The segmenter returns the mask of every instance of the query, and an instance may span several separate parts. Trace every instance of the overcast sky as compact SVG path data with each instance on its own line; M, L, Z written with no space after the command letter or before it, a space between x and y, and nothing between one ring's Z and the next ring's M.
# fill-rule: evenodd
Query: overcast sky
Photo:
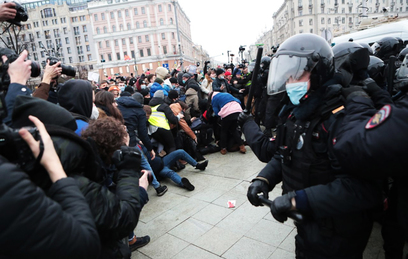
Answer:
M193 43L202 45L211 57L218 56L215 59L225 63L227 60L227 51L230 50L233 54L237 55L240 44L248 46L252 44L265 32L272 29L273 21L272 15L282 4L285 0L254 0L250 1L246 0L208 0L204 1L188 0L178 0L179 4L190 20L190 24Z

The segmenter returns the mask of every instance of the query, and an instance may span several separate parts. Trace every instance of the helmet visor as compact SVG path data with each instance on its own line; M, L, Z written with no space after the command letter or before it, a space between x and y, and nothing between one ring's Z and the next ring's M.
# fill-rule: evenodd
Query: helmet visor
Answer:
M311 72L318 62L310 62L310 58L306 57L307 56L302 57L290 55L281 55L273 59L270 66L267 85L267 91L268 95L273 95L282 92L286 90L286 84L289 79L295 80L299 80L306 71Z
M396 78L399 79L403 79L408 80L408 56L407 54L402 62L400 67L396 73Z
M372 50L374 55L379 51L381 47L380 44L379 45L376 41L371 47Z

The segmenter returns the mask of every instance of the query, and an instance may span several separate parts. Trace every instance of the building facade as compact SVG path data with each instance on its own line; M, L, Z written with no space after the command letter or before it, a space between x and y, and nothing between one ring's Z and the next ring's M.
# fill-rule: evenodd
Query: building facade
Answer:
M116 74L132 74L139 75L149 69L154 71L160 65L172 69L183 59L184 65L194 64L197 56L191 37L190 21L179 5L177 1L161 0L102 0L88 3L94 41L94 47L97 51L97 66L102 79ZM178 23L178 31L175 23Z
M93 40L90 20L87 9L87 4L86 0L48 0L46 1L38 1L23 4L27 11L29 17L28 21L23 23L21 35L21 40L28 43L29 58L40 63L45 64L47 57L57 57L65 64L75 66L81 77L87 79L87 72L93 70L96 63L96 53Z
M385 16L390 17L405 17L408 13L408 0L286 0L273 15L273 20L272 39L273 45L281 44L286 39L293 35L300 33L313 33L321 36L330 42L333 37L353 32L359 29L360 23L366 19L380 19Z

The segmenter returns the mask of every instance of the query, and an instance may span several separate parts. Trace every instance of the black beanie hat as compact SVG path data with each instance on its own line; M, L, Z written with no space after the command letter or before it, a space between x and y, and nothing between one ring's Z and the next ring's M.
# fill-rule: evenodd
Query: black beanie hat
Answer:
M171 77L170 80L169 78L170 83L177 83L178 82L176 78Z
M181 76L187 78L191 78L192 76L192 75L188 73L185 73Z
M168 94L168 97L173 100L174 99L178 98L179 96L178 92L175 90L170 90Z
M130 93L131 94L132 94L136 91L132 88L134 87L128 86L126 86L124 90L125 91Z
M164 83L164 81L160 78L156 78L154 82L156 82L160 84Z
M35 126L28 118L29 115L32 115L36 117L40 120L46 125L56 125L64 127L75 131L77 127L75 119L70 112L60 106L42 99L29 96L17 96L15 100L14 110L12 116L12 122L13 128L19 128L27 126Z
M216 76L218 76L222 74L223 73L225 73L225 70L221 68L218 68L216 71Z

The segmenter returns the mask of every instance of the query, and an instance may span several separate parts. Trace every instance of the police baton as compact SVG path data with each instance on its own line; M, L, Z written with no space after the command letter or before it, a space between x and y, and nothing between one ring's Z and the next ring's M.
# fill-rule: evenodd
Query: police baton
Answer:
M303 215L298 212L294 211L289 211L286 216L294 220L295 222L302 223L304 219L303 220ZM262 195L258 196L261 202L266 206L267 206L271 208L273 205L271 200L267 199Z
M257 81L260 68L260 64L262 57L263 48L262 45L257 45L258 47L256 60L254 70L253 70L251 82L252 82L249 90L248 97L245 110L244 109L244 113L248 114L251 113L253 95L254 95L255 88L257 85Z
M387 85L387 89L390 94L391 95L392 95L394 86L394 78L396 69L395 65L396 57L394 56L390 56L387 69L387 79L386 77Z

